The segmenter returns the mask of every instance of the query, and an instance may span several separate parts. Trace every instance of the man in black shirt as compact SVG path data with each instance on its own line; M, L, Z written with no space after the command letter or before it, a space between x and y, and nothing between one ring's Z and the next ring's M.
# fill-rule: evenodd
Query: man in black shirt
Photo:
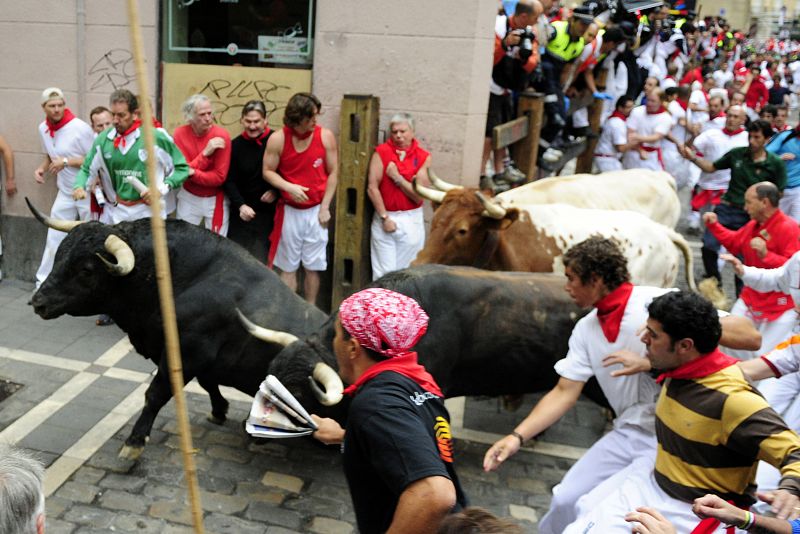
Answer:
M320 428L313 436L326 444L343 443L343 463L354 506L359 531L363 534L391 532L435 533L441 520L454 508L467 505L453 466L453 453L448 414L444 406L442 393L432 377L417 361L417 353L409 351L427 330L428 316L413 299L390 290L375 288L356 293L341 304L335 326L333 345L341 377L350 385L344 392L354 396L349 409L346 432L333 420L314 417Z

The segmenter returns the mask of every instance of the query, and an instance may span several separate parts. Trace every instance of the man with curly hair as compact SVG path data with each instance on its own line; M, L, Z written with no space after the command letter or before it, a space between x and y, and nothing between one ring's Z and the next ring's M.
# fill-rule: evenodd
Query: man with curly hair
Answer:
M673 290L661 288L632 285L624 256L614 241L598 236L594 236L570 248L564 256L566 280L565 289L578 306L594 309L576 324L569 341L569 350L565 358L556 363L555 368L560 377L558 384L540 400L530 413L509 435L498 441L486 452L483 469L490 472L519 450L523 443L541 433L558 420L576 403L586 382L594 375L616 415L614 429L596 442L568 472L560 484L554 487L550 509L539 523L539 533L561 533L576 517L576 501L599 484L641 458L652 463L655 457L656 443L654 410L659 387L648 373L627 374L644 362L645 347L637 333L647 319L646 307L654 298ZM742 326L740 318L727 318L729 328L727 343L738 344L733 337Z

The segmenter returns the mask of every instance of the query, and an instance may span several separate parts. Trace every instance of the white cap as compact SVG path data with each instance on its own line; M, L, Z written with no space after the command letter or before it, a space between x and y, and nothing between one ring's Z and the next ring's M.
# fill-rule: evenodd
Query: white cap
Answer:
M42 92L41 99L41 104L46 104L49 100L56 99L60 99L65 100L62 90L56 87L51 87L46 89Z

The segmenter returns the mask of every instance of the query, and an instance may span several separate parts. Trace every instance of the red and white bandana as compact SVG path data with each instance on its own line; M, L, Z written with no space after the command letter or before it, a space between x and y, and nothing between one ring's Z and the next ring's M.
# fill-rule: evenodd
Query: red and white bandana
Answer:
M344 329L364 347L389 357L405 355L427 331L429 317L415 300L405 295L384 288L370 288L354 294L342 302L339 308L339 318Z

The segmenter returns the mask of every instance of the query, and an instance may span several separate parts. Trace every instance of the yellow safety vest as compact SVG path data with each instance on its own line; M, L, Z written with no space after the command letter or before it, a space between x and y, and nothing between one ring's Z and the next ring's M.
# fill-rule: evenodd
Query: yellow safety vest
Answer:
M687 19L685 18L680 18L675 21L675 25L674 25L676 29L680 29L687 21Z
M584 47L584 40L582 36L573 42L569 33L569 25L567 21L555 21L550 24L556 30L556 34L554 38L550 40L546 48L549 53L556 58L566 63L578 57L581 53Z

